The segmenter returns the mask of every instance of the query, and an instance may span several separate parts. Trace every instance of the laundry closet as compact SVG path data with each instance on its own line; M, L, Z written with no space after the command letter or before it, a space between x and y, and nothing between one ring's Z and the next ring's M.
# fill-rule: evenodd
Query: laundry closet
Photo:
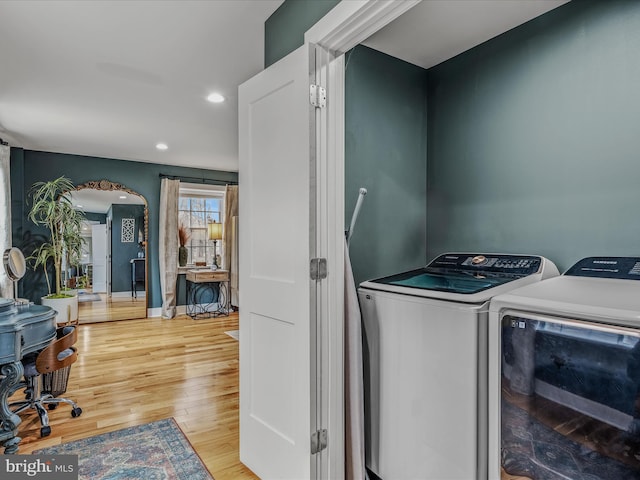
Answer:
M432 1L419 4L383 30L346 54L345 129L345 215L348 221L360 187L369 189L350 248L356 282L423 265L445 251L487 251L546 255L563 271L582 257L596 254L627 255L636 251L640 222L629 221L640 199L635 180L640 174L636 128L640 121L640 63L635 53L639 47L640 7L637 2L569 2L426 70L375 49L393 50L395 37L405 36L410 44L419 44L424 35L409 23L419 8L434 8ZM524 4L528 2L471 2L444 2L460 9L458 23L484 21L479 4ZM423 27L445 31L458 27L448 22Z
M353 236L350 253L356 281L378 278L420 267L444 252L495 252L540 255L550 258L562 271L584 256L637 254L640 222L629 220L640 193L631 179L639 174L632 124L638 124L640 97L635 87L640 73L640 61L632 52L640 47L640 6L634 2L569 2L456 56L423 69L392 56L401 34L420 42L420 32L408 27L419 13L412 10L347 54L346 93L346 213L350 212L359 187L368 188L365 206L361 209L357 233ZM382 334L382 324L365 327L366 347L374 350ZM398 324L392 329L399 338L404 327L405 310L389 314L382 320ZM385 471L370 448L382 450L384 434L369 448L367 467ZM368 383L379 385L383 381L373 376L365 358L365 391ZM443 468L437 478L457 478L453 466ZM401 470L388 468L382 478L401 478ZM441 409L454 428L457 417L452 411ZM397 362L401 353L390 348L385 357ZM436 449L423 448L424 456L437 458ZM381 352L364 352L380 363ZM452 17L434 29L446 25L453 30ZM403 449L395 443L395 462ZM414 8L433 8L428 1ZM483 467L476 478L487 478ZM385 419L383 410L372 412ZM481 11L472 13L481 22ZM461 10L459 21L464 24L465 16ZM427 436L418 432L413 440Z

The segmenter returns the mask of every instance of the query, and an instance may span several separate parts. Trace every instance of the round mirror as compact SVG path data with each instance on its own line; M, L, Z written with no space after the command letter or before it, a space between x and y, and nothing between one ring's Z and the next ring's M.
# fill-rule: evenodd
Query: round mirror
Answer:
M18 281L26 274L26 260L21 250L16 247L12 247L12 248L5 250L3 257L4 268L9 278L13 281Z

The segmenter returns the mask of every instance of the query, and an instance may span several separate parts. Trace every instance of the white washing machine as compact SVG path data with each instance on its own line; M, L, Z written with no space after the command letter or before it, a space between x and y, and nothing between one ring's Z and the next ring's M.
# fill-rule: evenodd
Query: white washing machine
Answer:
M363 282L358 290L363 319L364 346L366 465L372 473L385 480L419 479L424 480L469 480L486 478L487 364L487 328L489 300L493 295L559 274L553 262L538 256L490 254L448 253L440 256L423 268L379 279Z
M592 257L583 259L562 275L494 297L490 304L489 335L489 478L493 480L522 476L533 479L640 480L640 257Z

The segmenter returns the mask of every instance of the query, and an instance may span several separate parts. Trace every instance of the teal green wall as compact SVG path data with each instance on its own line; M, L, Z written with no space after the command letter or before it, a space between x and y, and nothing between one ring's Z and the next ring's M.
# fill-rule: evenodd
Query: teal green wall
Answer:
M148 250L149 308L161 307L161 301L158 258L158 234L159 216L158 209L160 194L160 174L198 178L233 183L237 183L237 172L227 172L94 157L25 150L17 148L11 148L12 219L14 244L28 251L33 242L40 239L45 231L32 224L27 217L29 205L25 203L31 186L38 181L45 181L65 175L77 185L93 180L105 179L122 184L145 197L149 207L149 237ZM47 292L41 273L29 270L21 283L22 296L38 302L40 297Z
M92 221L96 221L100 223L101 224L105 224L106 222L106 214L91 212L85 212L85 216L87 220Z
M131 291L132 286L131 277L131 265L130 260L136 258L139 249L138 242L138 229L144 230L144 206L140 205L131 205L115 204L111 206L112 217L111 240L111 250L112 254L111 263L111 288L112 292L124 292ZM135 222L134 242L122 242L122 218L133 218Z
M265 41L264 60L265 68L277 61L304 44L304 33L337 4L341 0L285 0L281 6L265 21Z
M368 189L351 241L350 254L356 282L425 265L426 252L426 201L427 103L426 70L361 45L347 53L345 108L345 221L348 229L360 186Z
M594 255L640 255L640 63L640 1L574 1L453 59L429 70L427 203L428 257L449 250L496 251L544 254L564 270L582 257Z

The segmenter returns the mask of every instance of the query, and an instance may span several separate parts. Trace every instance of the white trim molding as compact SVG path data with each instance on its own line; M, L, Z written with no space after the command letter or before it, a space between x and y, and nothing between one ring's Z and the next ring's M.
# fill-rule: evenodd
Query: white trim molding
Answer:
M344 53L354 47L416 5L423 0L352 0L341 2L337 5L305 33L305 43L314 43L337 53Z

